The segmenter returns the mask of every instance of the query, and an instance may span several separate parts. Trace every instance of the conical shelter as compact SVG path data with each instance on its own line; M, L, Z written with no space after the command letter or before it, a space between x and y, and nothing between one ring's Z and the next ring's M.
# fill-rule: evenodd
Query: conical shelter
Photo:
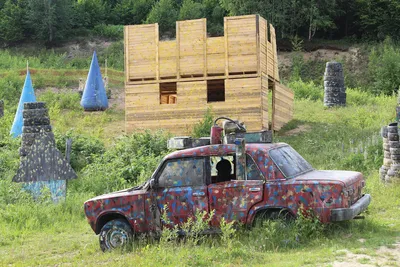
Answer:
M94 51L91 64L81 101L81 105L85 111L93 111L104 110L108 108L108 101L105 88L104 87L103 81L98 62L96 53Z
M23 112L25 102L36 102L36 100L29 70L28 70L20 99L18 107L10 133L13 137L17 137L21 135L22 134L23 120L22 112Z

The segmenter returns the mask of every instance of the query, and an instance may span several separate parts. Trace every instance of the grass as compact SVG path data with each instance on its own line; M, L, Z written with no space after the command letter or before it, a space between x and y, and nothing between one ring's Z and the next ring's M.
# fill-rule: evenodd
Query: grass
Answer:
M400 237L400 212L399 185L384 185L378 179L378 169L382 163L382 147L378 129L395 118L396 97L376 96L357 90L348 90L348 107L327 109L323 107L321 88L312 83L292 82L296 92L295 117L276 137L276 141L288 142L317 169L345 169L362 171L367 181L366 191L372 195L373 200L365 219L322 226L312 222L299 220L297 224L286 226L278 222L262 225L250 231L241 229L221 237L208 238L200 242L180 242L165 240L158 242L141 242L130 252L102 253L98 245L98 238L91 230L83 213L83 202L94 196L91 190L79 190L82 185L94 187L94 181L86 176L83 168L77 181L70 181L67 201L58 205L52 204L43 199L39 202L33 202L21 192L19 186L0 179L0 266L108 265L113 266L129 265L150 266L231 266L242 265L301 266L328 265L337 259L345 260L347 250L376 257L376 249L382 246L392 247ZM6 100L6 115L0 121L0 137L5 139L11 126L21 88L24 80L26 59L30 62L32 78L39 100L47 102L52 125L56 133L65 134L70 131L95 138L104 142L108 151L117 150L118 137L123 135L124 111L115 106L105 112L84 112L79 105L79 96L76 90L79 78L85 78L90 58L69 60L62 54L54 53L24 57L5 51L0 51L0 96ZM18 140L0 140L0 173L11 178L18 165ZM109 69L110 87L115 89L115 94L120 94L124 79L123 72ZM308 124L309 130L293 135L284 135L287 131ZM97 177L106 181L112 175L110 170ZM121 150L124 154L116 158L129 158L127 151ZM142 157L141 166L148 159L139 152ZM393 264L400 264L392 257ZM127 167L128 172L134 171Z
M258 227L251 231L240 230L223 242L218 238L208 238L199 244L188 242L142 242L130 252L117 251L103 254L98 247L98 238L91 230L83 214L82 203L93 195L89 193L79 193L69 190L67 202L56 205L45 202L37 203L21 200L0 206L0 266L52 266L56 265L91 266L97 265L118 266L124 265L155 266L234 266L241 265L300 266L328 265L336 260L345 260L345 250L375 256L375 250L381 246L390 246L400 238L400 200L398 196L400 185L384 185L379 180L377 170L382 162L381 141L377 136L381 126L393 120L396 101L395 97L373 96L354 90L348 90L348 107L325 109L321 102L307 99L297 99L295 103L295 120L279 133L277 140L289 143L317 168L324 169L347 169L362 170L366 176L367 184L365 191L372 195L373 201L366 215L366 219L321 226L316 230L310 230L313 224L294 225L286 227L279 223L273 223ZM50 115L57 131L64 132L72 128L79 132L95 136L111 145L115 137L122 133L113 132L114 124L123 122L123 112L114 109L101 113L85 113L76 106L75 96L68 94L57 100L55 93L47 93L40 96L50 102ZM312 129L292 136L284 136L286 131L304 124L310 125ZM368 263L367 258L360 258L359 263Z

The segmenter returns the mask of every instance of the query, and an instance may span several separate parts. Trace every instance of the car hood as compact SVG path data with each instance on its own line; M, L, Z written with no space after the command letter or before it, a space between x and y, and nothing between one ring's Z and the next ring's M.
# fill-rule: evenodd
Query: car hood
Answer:
M146 193L148 191L143 189L139 189L129 188L131 189L127 189L110 193L94 197L94 198L88 200L87 202L92 201L104 199L109 199L123 197L139 195L142 195Z
M315 171L308 172L294 178L297 181L319 181L317 182L327 181L342 182L345 186L349 186L353 184L357 181L363 179L363 177L362 173L353 171L330 170L313 170Z

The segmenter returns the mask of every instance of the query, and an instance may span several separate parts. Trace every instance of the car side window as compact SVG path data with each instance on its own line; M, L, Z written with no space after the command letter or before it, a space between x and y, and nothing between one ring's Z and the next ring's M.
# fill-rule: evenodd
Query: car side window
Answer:
M205 184L204 179L204 174L205 158L182 158L184 159L170 160L165 163L160 175L158 179L158 187L173 187L196 186L200 186Z
M262 173L259 169L257 165L254 161L252 157L247 154L246 157L246 164L247 180L263 180L264 178L263 174Z

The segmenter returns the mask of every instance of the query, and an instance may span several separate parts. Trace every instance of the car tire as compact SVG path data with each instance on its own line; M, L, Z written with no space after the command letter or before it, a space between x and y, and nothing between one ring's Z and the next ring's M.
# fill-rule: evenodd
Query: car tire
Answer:
M399 134L395 133L392 133L388 132L388 137L389 141L399 141Z
M100 247L103 252L109 251L117 249L127 249L131 245L133 238L133 231L131 227L127 221L123 219L115 219L106 223L102 228L99 235L99 239Z

